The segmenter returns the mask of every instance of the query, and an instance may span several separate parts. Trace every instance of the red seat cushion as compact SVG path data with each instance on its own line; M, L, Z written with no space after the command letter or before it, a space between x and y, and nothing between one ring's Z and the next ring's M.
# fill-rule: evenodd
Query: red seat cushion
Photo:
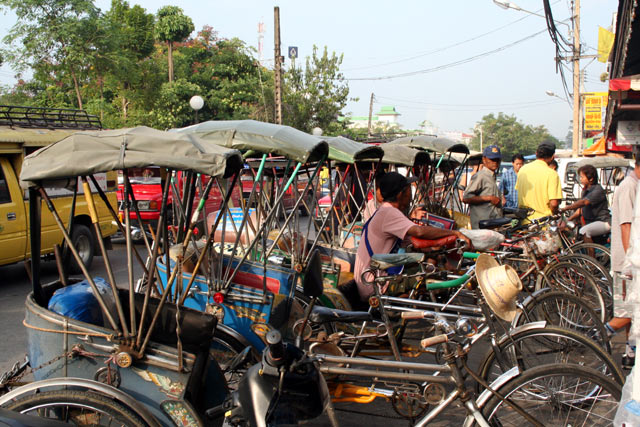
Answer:
M438 239L430 240L418 238L412 236L410 239L412 244L415 249L424 249L436 247L442 247L453 246L457 240L457 236L451 235L453 236L448 236Z

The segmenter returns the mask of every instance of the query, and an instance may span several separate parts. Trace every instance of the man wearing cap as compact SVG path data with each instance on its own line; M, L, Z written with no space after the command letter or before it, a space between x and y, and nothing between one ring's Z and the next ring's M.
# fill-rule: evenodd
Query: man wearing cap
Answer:
M523 166L519 171L516 185L516 189L518 193L518 203L519 207L525 207L533 209L534 212L527 219L534 219L558 213L559 204L562 200L562 191L559 176L549 165L553 160L556 148L555 143L549 140L544 140L538 147L536 151L536 160Z
M495 172L499 168L501 160L501 153L499 147L494 144L485 148L483 151L482 163L484 167L470 178L471 180L463 195L463 202L470 205L470 216L472 229L479 229L479 221L489 219L502 218L501 195L496 182Z
M356 255L354 270L354 279L357 285L359 294L362 301L367 301L368 297L374 293L373 289L362 282L362 273L369 267L371 256L375 254L385 254L393 252L394 247L398 246L407 237L411 236L424 239L437 239L453 235L466 241L468 245L472 246L470 240L458 231L440 229L436 227L415 225L404 213L408 209L412 196L410 184L418 179L414 177L408 179L397 172L389 172L381 177L379 183L379 189L383 202L363 227L362 236Z

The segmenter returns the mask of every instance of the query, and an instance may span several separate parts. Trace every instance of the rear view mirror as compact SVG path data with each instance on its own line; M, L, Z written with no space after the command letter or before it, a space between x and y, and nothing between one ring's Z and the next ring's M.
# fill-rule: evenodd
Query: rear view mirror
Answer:
M319 251L316 249L311 256L303 273L304 274L302 286L304 295L308 297L318 297L322 295L323 291L323 285L322 268Z

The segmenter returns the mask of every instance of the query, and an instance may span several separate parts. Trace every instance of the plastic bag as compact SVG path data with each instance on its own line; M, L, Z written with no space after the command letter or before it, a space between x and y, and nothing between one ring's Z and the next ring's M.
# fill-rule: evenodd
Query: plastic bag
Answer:
M640 402L633 399L632 394L633 396L634 373L637 369L634 367L628 376L622 390L622 396L613 423L614 426L618 427L625 426L625 427L640 426Z
M85 279L84 281L56 290L49 302L48 309L61 315L80 321L100 326L110 326L103 318L103 313L96 297L91 287ZM112 303L115 307L115 301L112 290L102 277L95 277L94 281L107 306L112 313L116 311L111 309Z
M460 229L459 231L464 235L471 240L474 247L474 249L484 251L493 249L499 245L505 240L505 236L498 232L491 230L484 229L482 230L478 230Z

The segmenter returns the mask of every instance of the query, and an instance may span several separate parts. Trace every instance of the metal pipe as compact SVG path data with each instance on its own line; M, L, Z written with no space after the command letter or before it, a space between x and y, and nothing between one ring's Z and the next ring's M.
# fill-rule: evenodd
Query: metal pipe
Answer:
M70 250L88 282L91 287L98 302L113 330L120 332L116 323L108 309L102 296L89 272L84 264L72 242L71 238L57 212L53 204L44 189L40 187L39 192L45 202L55 221L62 233L65 240L69 246ZM37 276L34 275L34 281Z
M81 178L85 200L87 205L96 236L104 262L108 278L114 297L116 307L120 322L125 336L129 336L129 332L127 326L124 313L121 302L119 298L115 279L112 267L110 263L108 253L104 244L101 233L96 208L90 186L85 176L81 177Z
M326 355L314 355L320 358L320 363L325 363L345 364L361 366L369 366L388 369L409 370L416 370L442 372L451 372L451 368L447 365L421 363L411 362L380 360L358 357L353 357Z
M135 303L134 292L133 265L132 253L133 247L131 233L130 208L130 194L131 186L126 184L129 180L128 175L128 170L125 169L123 172L125 184L124 189L124 194L125 230L125 237L127 256L127 266L129 290L129 307L130 323L132 334L136 329Z
M450 384L454 383L451 377L426 375L403 372L391 372L375 370L358 369L350 368L344 368L328 366L320 366L320 372L325 374L342 375L392 380L424 382L433 383Z

